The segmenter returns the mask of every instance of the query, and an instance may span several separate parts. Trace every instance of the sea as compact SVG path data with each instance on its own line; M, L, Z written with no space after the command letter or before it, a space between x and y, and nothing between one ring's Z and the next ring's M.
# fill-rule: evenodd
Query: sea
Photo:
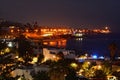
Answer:
M108 48L111 43L115 43L117 48L116 53L117 57L118 56L120 55L120 34L118 33L111 33L109 34L95 35L84 37L71 38L67 39L66 45L65 48L69 50L74 50L76 54L82 55L83 54L95 55L100 56L108 56L110 55L110 51L109 48Z

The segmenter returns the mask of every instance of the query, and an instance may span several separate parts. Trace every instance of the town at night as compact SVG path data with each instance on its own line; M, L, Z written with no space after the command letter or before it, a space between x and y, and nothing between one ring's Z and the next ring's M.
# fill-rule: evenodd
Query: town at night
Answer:
M119 16L120 10L120 1L116 0L108 0L104 1L104 0L97 1L93 0L89 1L77 0L59 0L57 1L53 0L49 1L49 0L30 1L24 0L25 1L7 0L1 0L0 3L0 80L120 80L120 31L119 33L120 27L120 14Z

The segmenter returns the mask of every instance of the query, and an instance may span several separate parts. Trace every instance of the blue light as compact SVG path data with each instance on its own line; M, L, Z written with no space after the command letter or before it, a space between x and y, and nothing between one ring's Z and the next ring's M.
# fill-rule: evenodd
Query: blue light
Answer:
M93 55L92 57L93 59L97 59L97 55Z
M104 59L104 57L102 56L100 56L99 59Z
M84 62L86 60L82 59L79 59L79 62Z

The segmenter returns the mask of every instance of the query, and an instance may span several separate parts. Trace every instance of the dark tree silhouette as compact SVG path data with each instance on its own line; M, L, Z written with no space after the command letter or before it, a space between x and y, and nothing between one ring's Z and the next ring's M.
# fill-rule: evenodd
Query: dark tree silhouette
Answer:
M119 80L120 80L120 71L118 72L119 71L115 71L111 74L117 77L118 79Z
M47 72L43 71L40 71L36 74L34 74L32 75L33 79L34 80L50 80L50 79Z
M69 69L69 72L65 78L65 80L78 80L75 70Z
M62 59L58 60L56 63L56 61L54 62L50 62L52 63L48 66L50 66L50 70L49 71L51 80L64 80L65 76L65 74L67 74L71 72L71 70L75 71L76 73L76 70L70 66L70 64L76 62L75 60L67 59ZM74 78L73 80L75 80Z
M115 60L115 56L117 48L117 47L116 43L112 42L109 46L110 53L110 57L111 61Z
M44 55L43 54L39 54L38 61L38 63L41 63L43 61L44 57Z
M7 45L5 41L4 43L1 39L0 44L0 51L5 48L7 47Z
M10 51L11 52L7 52L6 53L5 48L7 48L7 44L4 42L5 43L1 42L0 43L0 80L12 80L10 79L15 80L13 79L12 78L10 74L12 71L16 69L18 65L17 66L17 61L11 58L13 57L9 54L14 54ZM2 51L2 55L1 53ZM10 66L10 64L11 64L11 65Z
M34 22L33 27L36 29L38 27L38 23L36 22Z
M18 43L18 51L19 57L22 57L25 62L25 64L28 64L29 61L32 61L32 57L34 57L32 49L32 46L31 46L29 41L22 35L19 36L19 37L14 40Z
M100 70L96 70L95 73L94 77L92 78L99 78L97 79L102 78L103 80L107 80L106 75L104 72L105 71Z

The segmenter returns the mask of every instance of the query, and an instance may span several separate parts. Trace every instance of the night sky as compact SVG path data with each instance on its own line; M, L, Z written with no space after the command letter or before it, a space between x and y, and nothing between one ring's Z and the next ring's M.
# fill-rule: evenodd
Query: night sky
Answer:
M37 21L39 25L44 25L48 26L53 25L65 25L75 27L86 27L90 28L99 27L110 26L113 31L119 31L120 29L120 0L0 0L0 18L3 18L7 20L15 21L25 23L29 22L32 23L35 21Z

